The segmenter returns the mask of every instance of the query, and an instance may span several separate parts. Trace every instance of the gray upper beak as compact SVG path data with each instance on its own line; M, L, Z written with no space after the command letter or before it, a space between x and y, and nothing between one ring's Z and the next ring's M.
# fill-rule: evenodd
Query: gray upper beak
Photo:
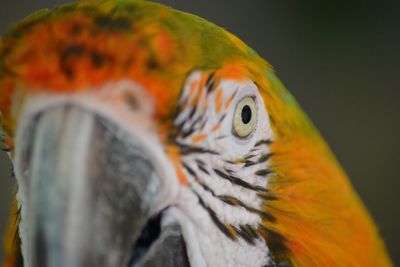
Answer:
M162 225L162 211L155 211L154 207L160 202L161 178L155 170L152 160L148 158L140 141L133 138L108 121L93 113L73 105L65 105L39 113L31 129L27 158L27 174L26 186L27 197L26 218L22 218L27 227L25 241L29 265L36 267L55 266L60 267L79 266L189 266L185 245L179 224Z

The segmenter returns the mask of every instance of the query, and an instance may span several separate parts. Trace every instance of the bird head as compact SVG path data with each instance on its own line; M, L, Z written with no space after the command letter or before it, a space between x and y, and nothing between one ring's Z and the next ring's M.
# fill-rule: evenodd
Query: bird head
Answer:
M373 223L329 149L311 123L275 75L271 66L232 34L200 18L158 4L141 1L86 1L37 12L17 25L0 41L0 102L4 144L12 160L18 185L18 223L12 224L11 231L17 229L20 248L8 243L8 265L14 266L20 249L26 266L265 266L277 264L288 264L296 266L332 266L335 262L342 266L386 266L390 263Z

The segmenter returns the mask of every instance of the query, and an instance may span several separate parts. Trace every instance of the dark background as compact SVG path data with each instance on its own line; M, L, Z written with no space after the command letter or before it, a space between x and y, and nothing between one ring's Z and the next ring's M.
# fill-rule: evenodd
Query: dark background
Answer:
M294 95L322 133L350 177L356 189L376 220L394 262L400 265L400 191L400 153L400 103L400 1L285 1L273 0L243 1L239 0L197 1L159 0L165 4L201 16L227 29L241 38L274 66L281 80ZM0 34L23 17L40 8L51 7L66 1L46 0L16 0L3 2L0 11ZM4 232L10 196L13 189L13 181L10 175L10 166L3 152L0 156L0 231Z

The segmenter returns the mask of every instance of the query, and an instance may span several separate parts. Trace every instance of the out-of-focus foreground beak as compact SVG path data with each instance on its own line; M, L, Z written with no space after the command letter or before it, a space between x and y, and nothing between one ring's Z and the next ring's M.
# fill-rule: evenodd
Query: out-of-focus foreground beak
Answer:
M26 236L25 253L30 266L37 267L55 266L59 267L86 266L188 266L185 246L180 228L177 224L162 225L162 212L154 212L153 208L160 200L161 182L152 162L145 153L140 140L136 140L105 119L93 113L72 105L65 105L39 113L30 129L27 151L26 200L27 204L25 220Z

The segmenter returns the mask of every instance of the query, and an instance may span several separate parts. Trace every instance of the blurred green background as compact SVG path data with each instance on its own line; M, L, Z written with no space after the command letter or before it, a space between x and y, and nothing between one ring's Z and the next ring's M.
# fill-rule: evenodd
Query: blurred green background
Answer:
M213 1L209 0L195 1L161 0L160 2L181 10L193 13L205 18L227 29L237 35L273 65L282 81L294 95L322 133L350 177L356 189L374 217L385 240L391 255L395 262L400 266L400 191L400 103L400 1L300 1L260 0L256 1L226 0ZM37 9L54 6L67 1L47 0L15 0L3 2L0 11L0 34L4 33L11 25ZM0 232L4 231L14 181L10 176L10 165L4 152L0 156Z

